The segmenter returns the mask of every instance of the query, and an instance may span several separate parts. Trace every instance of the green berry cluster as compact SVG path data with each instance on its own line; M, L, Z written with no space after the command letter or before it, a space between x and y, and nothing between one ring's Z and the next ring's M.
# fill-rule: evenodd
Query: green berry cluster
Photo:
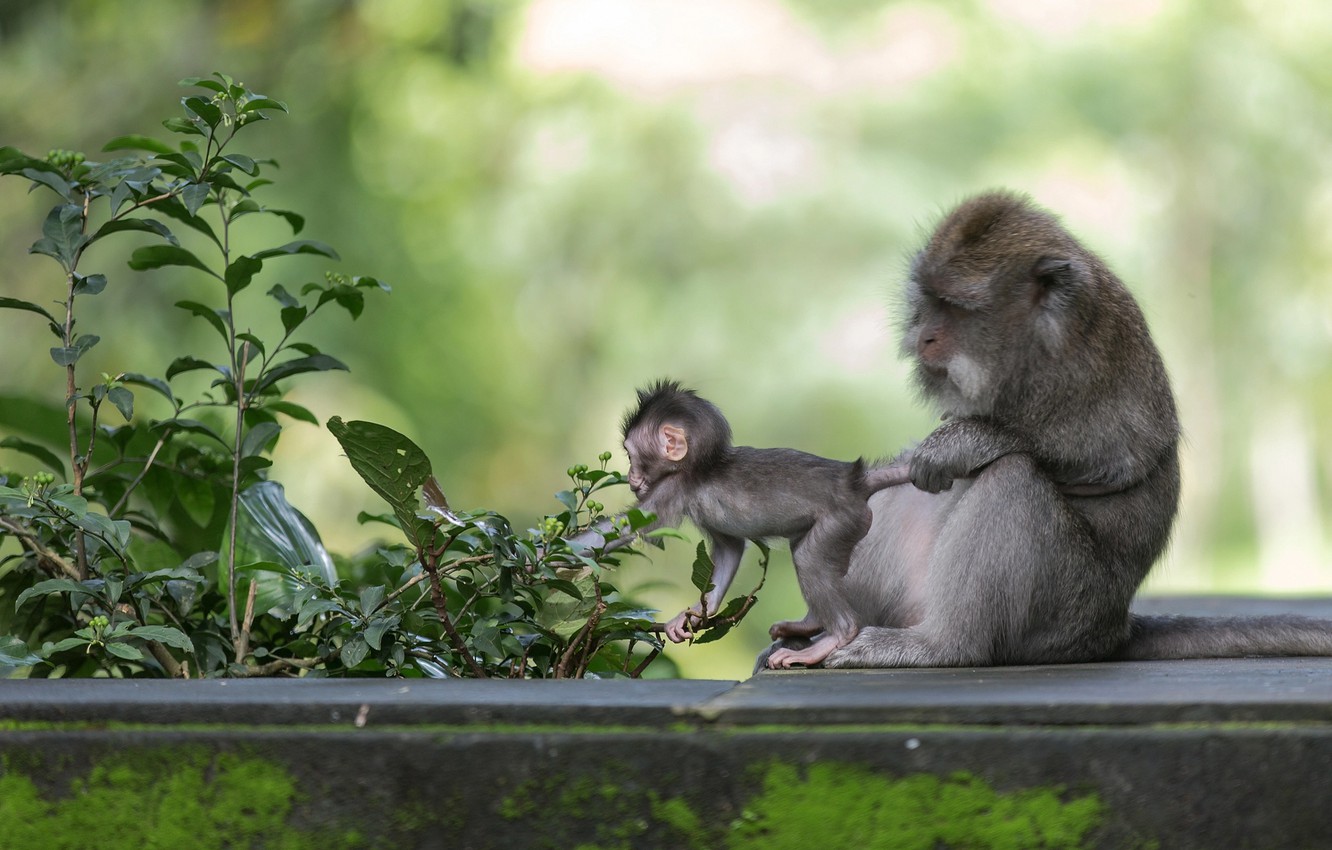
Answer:
M67 171L81 164L85 161L85 157L82 153L60 149L53 149L48 152L46 159L50 164L60 169Z

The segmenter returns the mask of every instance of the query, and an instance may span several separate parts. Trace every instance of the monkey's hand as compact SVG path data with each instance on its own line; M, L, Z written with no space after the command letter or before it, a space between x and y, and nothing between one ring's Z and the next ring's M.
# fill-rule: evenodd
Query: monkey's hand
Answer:
M703 618L698 608L691 608L683 611L667 623L665 627L665 633L669 640L675 643L680 643L693 638L693 630Z
M967 470L958 468L956 454L949 450L947 439L940 439L938 430L915 447L909 459L909 476L911 481L918 489L931 493L937 493L950 489L955 479L962 476Z

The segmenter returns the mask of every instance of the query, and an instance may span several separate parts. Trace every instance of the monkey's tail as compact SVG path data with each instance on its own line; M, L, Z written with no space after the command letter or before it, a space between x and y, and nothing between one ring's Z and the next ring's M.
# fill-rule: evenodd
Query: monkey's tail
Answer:
M875 466L866 469L863 459L858 459L855 463L858 476L867 496L881 490L900 485L910 483L908 464L903 463L892 463L887 465Z
M1130 615L1130 639L1114 658L1124 660L1145 660L1199 658L1307 656L1332 656L1332 621L1294 615L1281 615L1238 617L1207 617L1164 615Z

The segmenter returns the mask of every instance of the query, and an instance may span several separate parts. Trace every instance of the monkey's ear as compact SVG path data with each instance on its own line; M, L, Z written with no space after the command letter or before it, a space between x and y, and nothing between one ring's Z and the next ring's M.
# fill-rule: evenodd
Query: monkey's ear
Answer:
M661 426L659 435L662 452L666 459L676 463L686 456L688 449L688 443L685 431L678 426L668 423Z
M1080 260L1062 256L1044 256L1034 264L1032 274L1036 281L1048 290L1058 287L1064 287L1080 283L1084 280L1087 272L1086 266Z

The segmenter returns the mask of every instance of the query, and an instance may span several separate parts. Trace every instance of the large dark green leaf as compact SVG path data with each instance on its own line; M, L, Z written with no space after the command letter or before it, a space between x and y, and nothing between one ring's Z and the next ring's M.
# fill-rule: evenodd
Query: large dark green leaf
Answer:
M41 656L34 654L23 640L11 635L0 636L0 667L30 666L38 663L42 660Z
M228 339L228 329L220 311L195 301L182 300L176 303L176 306L202 318L216 329L223 339ZM168 378L172 377L168 373Z
M130 635L147 640L152 640L190 652L194 652L194 646L190 638L178 629L167 626L153 626L138 626L130 629Z
M63 477L66 472L62 461L56 454L45 447L20 438L11 436L0 440L0 448L5 448L25 454L37 459Z
M251 282L253 277L262 270L262 260L247 256L241 256L232 262L227 268L225 274L225 282L230 293L234 294L246 288Z
M43 223L43 237L35 242L29 249L30 253L41 253L52 257L58 261L67 269L72 268L77 253L91 238L83 234L82 208L76 204L65 204L53 208Z
M100 274L96 274L85 276L74 273L75 283L73 290L74 295L95 295L101 293L105 288L107 282L105 276Z
M70 366L77 362L85 352L101 341L99 336L88 334L77 338L72 346L51 348L50 353L53 360L58 366Z
M177 238L166 226L156 219L142 218L123 218L107 222L94 234L91 241L95 241L115 233L129 231L136 231L151 232L163 237L173 246L179 246Z
M53 324L59 324L52 314L38 305L25 301L9 297L0 297L0 309L12 309L28 311L41 315L47 319Z
M323 243L312 240L297 240L278 247L258 252L253 255L256 259L266 259L277 256L301 254L313 254L328 257L336 260L340 258L336 251L331 247Z
M132 254L128 265L135 270L143 270L159 268L172 265L192 267L203 271L217 278L219 276L191 252L176 245L158 245L138 248Z
M144 150L161 154L175 153L175 149L161 141L145 136L136 133L117 137L106 143L101 150L105 151L128 150Z
M419 536L417 513L419 502L417 494L432 474L430 461L421 448L405 436L383 425L362 421L345 422L339 417L332 417L326 426L339 442L352 466L369 487L389 503L403 528L413 537Z
M209 127L216 128L222 119L222 113L219 107L203 97L191 96L182 99L182 103L188 115L196 116L202 119Z
M212 187L207 183L191 183L181 190L179 198L191 216L195 216L208 198Z
M168 381L178 375L186 372L207 369L215 370L226 376L227 371L220 367L207 361L191 356L184 356L176 359L168 366L165 375Z
M297 374L312 372L334 370L349 371L348 367L337 359L327 355L320 354L294 359L278 364L265 373L251 391L257 394L279 381Z
M708 553L705 543L699 542L696 552L696 557L693 563L691 575L691 583L702 593L706 593L713 589L712 577L714 565Z

